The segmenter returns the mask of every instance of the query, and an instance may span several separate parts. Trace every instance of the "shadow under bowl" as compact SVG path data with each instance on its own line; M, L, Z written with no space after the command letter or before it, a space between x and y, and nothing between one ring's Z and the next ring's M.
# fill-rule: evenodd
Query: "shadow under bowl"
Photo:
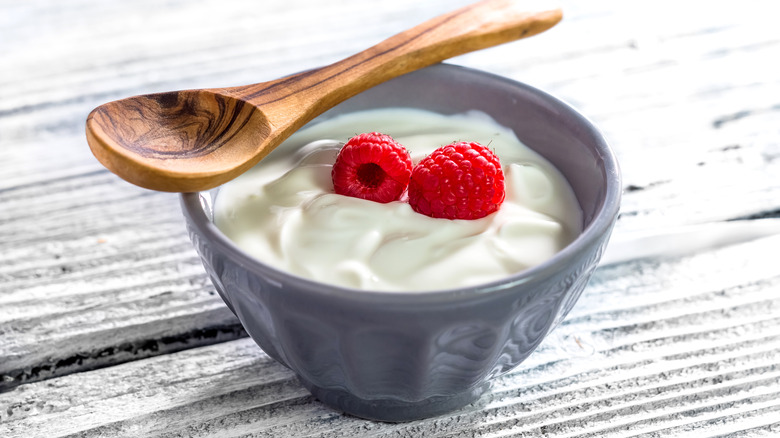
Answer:
M527 85L487 73L442 63L386 82L339 105L311 123L342 114L385 107L411 107L450 115L476 109L489 114L500 124L512 129L520 140L555 165L572 186L583 213L583 234L543 264L499 280L473 287L409 293L362 291L319 283L283 272L246 254L221 233L211 221L211 207L219 189L182 195L183 210L192 240L216 289L261 349L297 374L301 382L322 402L355 416L385 421L406 421L440 415L471 403L488 390L490 379L509 371L530 355L575 304L602 255L617 217L622 188L616 159L601 134L587 119L558 99Z

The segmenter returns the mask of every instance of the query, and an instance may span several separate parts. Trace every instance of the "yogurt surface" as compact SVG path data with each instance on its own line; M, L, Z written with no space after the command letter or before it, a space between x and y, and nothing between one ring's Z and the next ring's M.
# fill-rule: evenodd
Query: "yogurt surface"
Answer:
M559 171L542 157L518 141L514 133L481 113L446 116L419 110L397 108L366 111L340 116L299 131L248 172L221 187L214 205L214 220L218 228L247 253L276 268L320 282L360 289L405 292L445 289L475 285L498 279L542 263L564 247L581 233L582 213L571 188ZM343 143L356 134L372 131L388 134L408 149L415 164L438 147L457 141L475 141L491 147L500 158L505 175L506 199L497 212L478 220L436 219L414 212L405 199L385 204L334 194L330 173L341 145L316 140L332 139Z

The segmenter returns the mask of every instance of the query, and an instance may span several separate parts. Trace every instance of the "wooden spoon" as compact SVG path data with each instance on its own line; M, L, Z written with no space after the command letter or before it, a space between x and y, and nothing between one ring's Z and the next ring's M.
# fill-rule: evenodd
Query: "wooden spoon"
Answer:
M505 0L485 0L441 16L392 37L362 52L331 65L268 82L238 87L180 91L136 96L104 104L92 111L86 122L87 139L93 153L104 166L129 182L149 189L174 192L188 192L210 189L231 180L254 165L294 132L316 116L350 97L390 79L458 55L526 37L545 31L560 21L562 14L559 9L528 10L528 2Z

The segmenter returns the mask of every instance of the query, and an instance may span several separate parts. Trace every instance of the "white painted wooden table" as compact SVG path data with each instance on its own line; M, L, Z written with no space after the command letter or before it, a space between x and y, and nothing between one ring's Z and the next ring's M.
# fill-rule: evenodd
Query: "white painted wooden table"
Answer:
M176 196L134 188L103 169L89 153L83 133L87 111L103 102L135 94L184 88L229 86L261 81L331 62L467 1L426 1L202 0L196 1L0 0L0 437L198 437L607 436L780 436L780 237L745 239L743 234L716 249L694 241L701 224L730 222L754 231L773 227L780 214L780 35L776 22L780 9L778 1L563 1L566 18L558 27L541 36L452 60L529 83L569 101L597 123L613 143L623 166L626 192L615 243L646 233L656 236L628 248L654 255L658 234L690 225L660 245L676 255L621 261L600 268L572 313L527 362L495 382L493 392L474 405L442 417L402 424L375 423L342 415L313 400L288 370L272 361L251 342L210 285L185 233Z

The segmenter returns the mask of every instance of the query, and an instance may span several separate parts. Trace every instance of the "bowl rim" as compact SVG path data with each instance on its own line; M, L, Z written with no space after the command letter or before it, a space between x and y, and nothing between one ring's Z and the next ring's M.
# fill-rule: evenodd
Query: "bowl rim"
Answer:
M601 166L607 177L603 203L596 210L592 221L577 238L552 257L540 264L503 278L477 285L456 288L407 291L384 291L357 289L320 282L287 272L263 262L245 252L222 233L206 214L200 200L201 192L180 193L181 207L189 225L194 227L209 240L209 244L226 254L242 267L278 284L282 288L306 295L377 305L401 306L449 303L457 304L466 301L481 300L512 289L518 285L530 282L536 278L549 276L560 270L560 266L568 265L611 230L619 211L622 192L621 174L615 154L602 134L590 120L567 103L537 88L515 80L480 70L451 64L440 63L422 70L452 70L459 74L482 76L506 86L518 87L540 99L560 113L574 120L593 137Z

